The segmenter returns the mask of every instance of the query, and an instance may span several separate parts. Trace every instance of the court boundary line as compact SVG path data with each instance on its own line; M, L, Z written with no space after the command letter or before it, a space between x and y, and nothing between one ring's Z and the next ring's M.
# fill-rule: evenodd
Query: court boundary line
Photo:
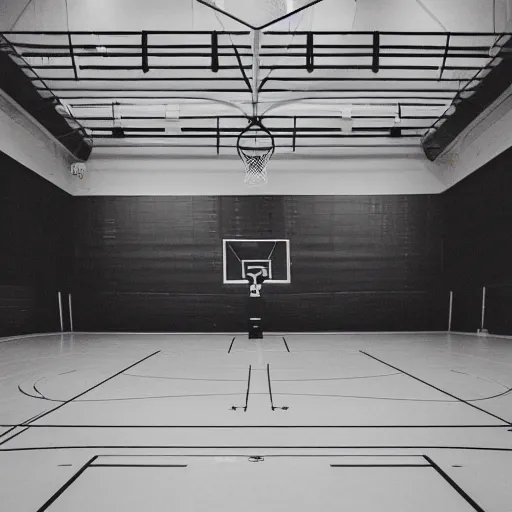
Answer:
M359 352L389 367L401 372L409 377L442 393L455 399L460 402L503 422L509 427L512 427L512 422L506 420L497 415L475 405L446 391L415 376L374 356L364 351L359 350Z
M47 510L69 487L77 480L98 457L97 454L90 459L69 479L36 511L39 512L43 512Z
M267 457L328 457L335 457L380 458L388 457L389 458L422 458L424 454L403 454L399 455L395 454L343 454L339 455L327 454L268 454ZM158 454L100 454L99 458L118 457L120 458L125 457L135 458L140 457L207 457L212 457L212 454L166 454L162 455ZM245 458L249 456L246 454L240 454L224 454L224 456L231 456L237 458ZM213 456L220 456L218 453Z
M68 335L181 335L179 336L190 335L230 336L234 335L241 336L247 333L243 332L209 332L201 331L179 332L175 331L163 332L109 331L69 331L46 333L42 332L38 333L33 333L4 337L0 337L0 344L7 343L13 341L26 339L34 337L44 337ZM283 336L283 334L290 335L367 335L376 334L374 335L400 334L460 334L472 336L479 336L476 334L451 331L352 331L321 331L317 332L313 331L302 331L298 332L284 331L269 331L267 335ZM502 335L494 335L488 334L487 337L507 337ZM507 338L512 339L512 335Z
M472 499L458 484L427 455L423 455L423 457L438 474L459 494L472 508L478 512L485 512L485 510Z
M27 427L25 429L11 437L0 442L0 446L1 446L8 442L13 438L28 430L28 426L31 423L40 419L52 413L77 399L91 391L97 388L128 370L154 356L162 351L158 350L147 356L137 361L129 366L109 377L91 387L77 395L49 410L37 416L27 420L16 426L21 427ZM0 434L0 439L4 437L9 431L5 432L7 433Z
M50 429L54 428L75 429L181 429L262 429L266 428L271 429L352 429L429 429L433 428L440 429L474 428L485 429L489 428L508 429L509 425L498 424L494 425L468 424L455 425L451 424L443 425L401 425L397 424L383 425L297 425L132 425L94 424L32 424L27 426L28 429L39 428L43 428ZM19 425L0 425L0 427L8 428L9 427L17 428Z
M512 448L498 447L432 445L433 446L415 445L328 445L323 446L319 445L291 445L287 446L279 445L272 446L266 445L156 445L67 445L59 446L54 445L50 446L41 446L0 449L0 453L7 452L43 451L62 450L141 450L178 450L182 449L205 450L265 450L289 449L302 450L320 449L327 450L423 450L484 451L491 451L512 453Z
M429 468L433 467L429 464L331 464L330 467L333 468L415 468L419 467L420 468L424 467Z
M167 465L153 464L154 465L148 464L92 464L87 467L90 468L96 467L121 468L185 468L189 466L185 464L171 464Z
M373 334L377 335L410 334L451 334L454 332L444 330L442 331L268 331L267 335L281 336L284 335L331 335L335 334L344 335L369 335ZM194 335L202 334L200 335L231 336L242 336L248 333L244 331L228 331L216 332L194 331L179 332L179 331L156 332L140 331L75 331L71 332L57 333L58 334L75 334L96 335L103 334L107 335L111 334L122 335ZM33 334L36 336L40 335L44 336L44 334Z
M458 331L448 331L449 334L453 334L469 336L476 336L480 338L495 338L508 339L512 339L512 335L506 335L494 334L490 333L484 334L466 332Z
M329 455L291 454L293 455L265 455L264 457L303 458L350 457L387 457L391 458L406 457L423 458L428 464L329 464L330 468L350 467L351 468L422 468L426 467L434 469L460 495L478 512L485 512L467 493L442 470L426 455ZM115 457L118 455L97 455L92 457L61 486L42 506L38 508L37 512L46 512L88 469L97 467L110 468L154 468L177 469L187 468L189 464L121 464L95 463L102 458ZM168 455L165 457L191 457L213 458L219 455L213 454L191 455L178 454L180 455ZM161 457L161 455L135 455L134 457ZM248 455L237 454L236 457L244 460ZM134 456L125 454L119 457L132 457Z
M0 337L0 344L23 339L35 337L43 337L58 336L72 334L70 330L66 332L62 332L42 333L32 333L28 334L11 336L7 337Z

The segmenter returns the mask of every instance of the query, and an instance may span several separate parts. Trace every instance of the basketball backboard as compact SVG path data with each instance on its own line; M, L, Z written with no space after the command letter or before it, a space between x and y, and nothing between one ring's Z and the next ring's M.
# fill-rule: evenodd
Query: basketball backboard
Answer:
M264 267L267 271L267 277L264 284L287 284L291 283L290 260L290 247L289 240L281 239L223 239L223 284L248 284L247 275L258 271Z
M262 30L324 0L196 0L200 3L208 6L220 13L244 25L253 30Z

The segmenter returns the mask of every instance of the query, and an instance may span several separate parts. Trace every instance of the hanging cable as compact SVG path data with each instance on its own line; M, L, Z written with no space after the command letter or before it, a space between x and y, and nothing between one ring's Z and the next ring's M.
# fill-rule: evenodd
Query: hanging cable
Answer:
M66 26L68 33L70 29L69 24L69 13L68 4L68 0L65 0L65 4L66 20Z
M493 0L493 31L495 35L496 33L496 0Z
M448 30L442 22L437 17L422 1L423 0L416 0L416 2L433 20L446 32L448 32Z
M12 25L9 30L12 31L15 27L19 21L25 13L28 8L31 4L33 0L29 0L21 12L16 19Z

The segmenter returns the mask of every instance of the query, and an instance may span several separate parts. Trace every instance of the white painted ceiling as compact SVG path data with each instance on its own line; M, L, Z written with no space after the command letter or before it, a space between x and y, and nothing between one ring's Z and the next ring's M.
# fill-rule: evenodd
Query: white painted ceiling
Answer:
M193 0L34 0L26 2L4 0L0 2L0 28L22 58L29 76L35 71L93 137L95 146L169 146L192 152L233 154L237 135L247 124L246 116L252 114L252 96L243 78L233 46L237 48L249 82L266 83L258 96L258 115L266 115L265 124L274 134L278 152L339 152L343 147L384 145L419 146L420 137L437 118L445 113L459 89L472 90L488 71L477 74L481 68L499 63L488 54L496 39L495 35L450 37L450 56L443 60L447 32L501 32L507 30L510 10L509 0L352 0L326 0L268 29L282 34L263 33L258 75L254 76L252 34L219 34L219 72L211 71L211 31L248 31L246 27ZM381 54L378 74L371 71L372 56L349 56L372 51L373 34L318 34L325 31L402 32L380 35ZM189 34L148 34L150 72L141 70L141 31L193 31ZM306 35L294 32L315 32L315 69L311 74L304 68ZM75 81L67 34L17 34L12 31L66 31L70 30L79 79ZM389 132L400 110L402 138L389 138ZM124 128L125 138L112 138L112 127ZM45 97L50 95L41 81L33 79ZM97 33L132 31L128 34L101 34ZM217 117L222 135L217 139ZM367 69L346 69L356 65ZM427 36L418 32L438 32ZM202 69L183 69L196 65ZM389 49L385 46L407 47Z

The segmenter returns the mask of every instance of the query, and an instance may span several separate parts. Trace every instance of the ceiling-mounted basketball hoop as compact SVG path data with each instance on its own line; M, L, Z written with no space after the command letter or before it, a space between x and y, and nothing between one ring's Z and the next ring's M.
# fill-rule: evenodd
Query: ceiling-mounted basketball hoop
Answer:
M274 138L270 131L264 126L259 118L251 118L249 124L239 135L237 141L237 150L240 157L244 164L246 171L245 183L252 185L267 184L267 165L275 150L275 143Z

